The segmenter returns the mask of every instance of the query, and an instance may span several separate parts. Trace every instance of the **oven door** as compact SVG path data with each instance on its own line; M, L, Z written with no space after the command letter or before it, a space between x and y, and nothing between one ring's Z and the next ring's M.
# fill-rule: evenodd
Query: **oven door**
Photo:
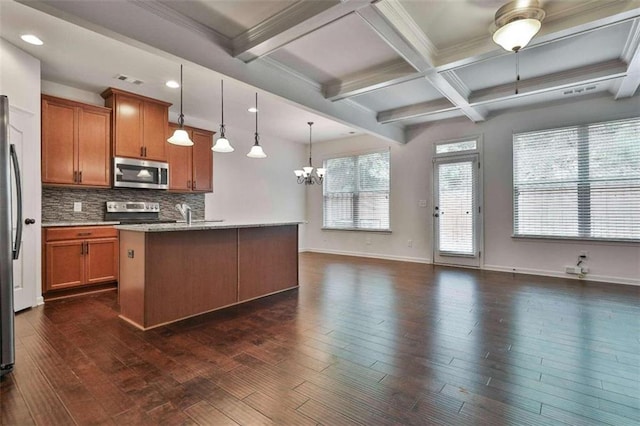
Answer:
M158 162L126 158L114 157L114 187L138 188L155 189L168 189L169 183L168 164L163 162Z

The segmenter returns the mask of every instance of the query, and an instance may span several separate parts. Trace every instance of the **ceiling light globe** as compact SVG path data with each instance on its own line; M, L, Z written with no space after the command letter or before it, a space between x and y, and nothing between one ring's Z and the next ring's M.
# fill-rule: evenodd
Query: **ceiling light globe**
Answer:
M234 151L234 149L226 138L222 137L218 138L215 144L211 149L215 152L224 153L229 153Z
M536 19L519 19L510 22L499 28L493 33L493 41L508 51L516 51L525 47L537 33L541 27L541 22Z
M193 146L193 142L190 139L187 132L182 129L176 129L171 137L167 141L173 145L184 146Z
M295 175L298 177L302 177L304 173L304 171L302 170L294 170Z
M325 175L326 171L326 169L324 168L317 168L316 170L316 174L321 178Z
M266 158L267 156L260 145L253 145L249 153L248 152L247 157L254 158Z
M305 176L309 176L312 172L313 171L313 167L307 166L308 167L303 167L303 168L305 175Z
M40 46L44 44L42 40L38 37L34 35L30 34L23 34L25 35L21 35L21 39L26 42L33 45Z

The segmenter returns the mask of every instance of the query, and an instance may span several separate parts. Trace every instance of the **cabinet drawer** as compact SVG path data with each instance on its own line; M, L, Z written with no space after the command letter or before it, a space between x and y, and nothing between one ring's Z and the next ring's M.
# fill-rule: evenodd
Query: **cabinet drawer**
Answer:
M85 227L73 227L47 228L45 231L45 241L73 240L76 239L85 239L102 238L117 237L117 230L110 226L89 226Z

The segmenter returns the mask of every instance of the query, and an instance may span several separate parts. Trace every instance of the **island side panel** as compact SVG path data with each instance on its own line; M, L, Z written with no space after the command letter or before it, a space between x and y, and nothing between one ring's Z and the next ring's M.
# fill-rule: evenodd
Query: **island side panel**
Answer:
M298 286L298 229L297 225L244 228L238 229L239 301L244 301Z
M155 232L147 234L146 267L146 290L145 327L150 327L184 318L236 303L238 295L237 290L238 265L237 260L237 229L219 229L215 230L169 232Z
M144 306L145 302L144 298L145 284L145 233L125 231L119 231L119 294L120 316L144 329Z

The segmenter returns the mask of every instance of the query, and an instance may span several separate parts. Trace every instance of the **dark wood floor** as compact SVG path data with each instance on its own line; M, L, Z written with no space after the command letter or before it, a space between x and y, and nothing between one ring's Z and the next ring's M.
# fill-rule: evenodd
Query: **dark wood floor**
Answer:
M264 424L327 425L447 424L451 425L640 424L640 288L633 287L324 255L301 254L300 289L143 333L118 319L115 292L58 301L17 315L17 366L1 383L2 425L143 424L260 425Z

